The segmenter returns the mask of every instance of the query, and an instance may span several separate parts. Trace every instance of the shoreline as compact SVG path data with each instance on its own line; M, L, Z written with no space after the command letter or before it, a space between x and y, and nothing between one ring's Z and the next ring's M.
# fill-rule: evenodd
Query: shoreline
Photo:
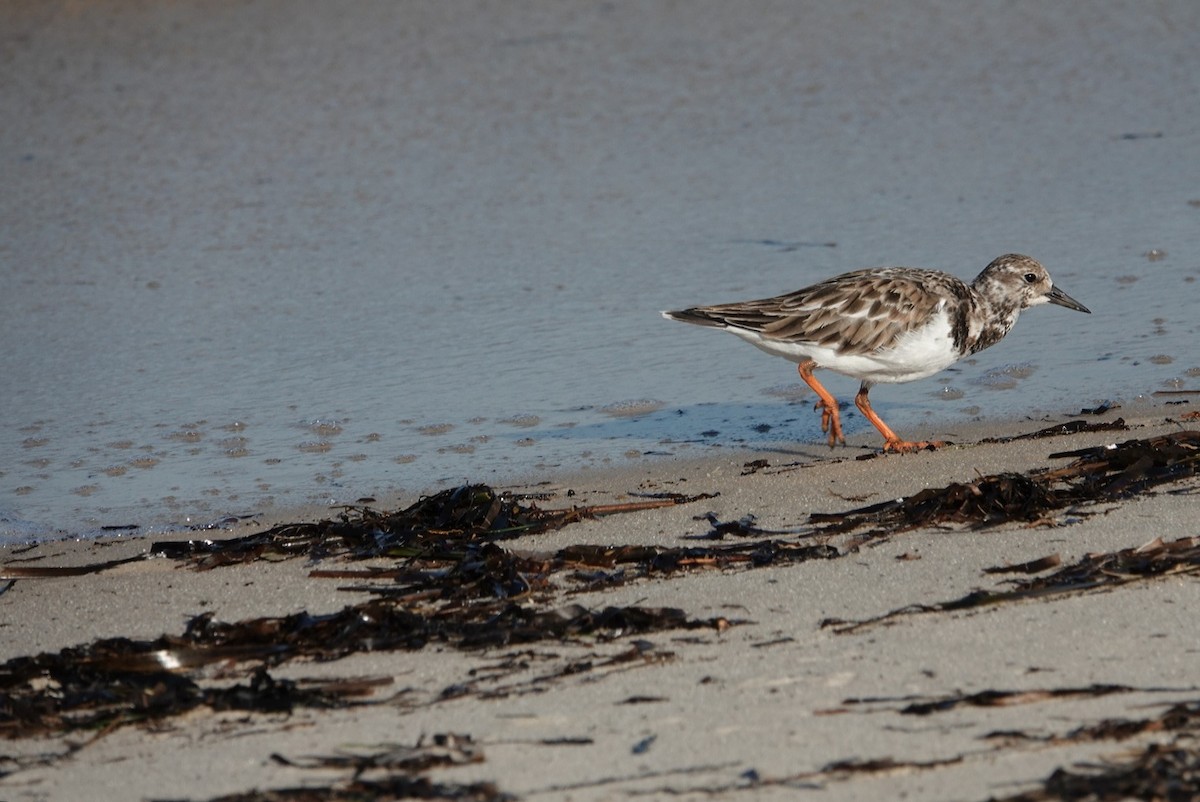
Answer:
M710 461L778 455L819 462L851 459L878 451L881 441L876 430L865 421L852 417L859 427L847 436L847 445L829 448L821 437L810 440L746 441L715 442L699 439L689 441L665 439L623 460L587 462L580 467L559 465L518 467L507 471L492 468L485 477L463 475L462 481L484 481L499 488L523 488L539 484L573 482L585 484L595 479L603 483L623 481L626 475L644 470L651 474L661 466L681 464L684 471L700 470ZM151 514L143 521L116 518L81 531L57 527L49 534L39 534L20 541L0 541L0 549L71 540L88 541L136 537L171 538L189 533L220 532L249 520L265 526L319 517L368 497L372 505L384 507L408 504L418 498L456 485L442 478L419 490L408 486L339 488L344 497L335 503L311 501L269 503L258 508L232 507L222 511L180 512L183 519L195 519L196 523L166 522ZM966 444L1011 432L1070 419L1096 419L1093 414L1042 414L1040 418L964 419L936 428L930 410L926 428L914 422L901 430L916 435ZM814 423L820 418L807 403L778 405L776 419L811 416ZM1142 416L1163 405L1159 402L1135 401L1112 409L1129 409ZM317 486L288 495L314 497ZM671 454L658 450L664 447L678 450Z
M1088 421L1108 424L1125 414L1129 429L960 446L912 455L853 459L869 452L812 446L640 464L616 471L562 476L501 488L531 495L542 509L642 500L648 494L708 494L699 501L598 517L498 543L511 554L546 555L587 544L665 548L735 547L747 538L799 548L823 542L841 559L694 567L614 578L623 568L606 569L608 582L555 573L547 590L519 599L533 610L674 609L706 627L569 638L471 649L440 641L418 649L358 652L339 659L266 661L271 678L307 685L322 679L370 678L380 683L363 704L329 710L296 707L289 715L202 710L145 724L125 724L100 734L70 733L13 739L0 790L7 799L97 798L215 798L256 788L347 787L353 772L303 767L301 758L402 744L429 750L434 734L452 734L438 748L457 757L405 775L428 783L487 784L491 797L601 799L637 792L700 798L774 797L815 785L830 799L864 799L902 792L925 799L986 799L1034 787L1056 767L1128 751L1147 739L1067 739L1069 729L1108 719L1143 719L1178 701L1200 698L1191 667L1200 628L1188 613L1200 599L1200 584L1185 574L1113 588L961 610L926 610L841 633L829 621L865 621L896 610L936 607L981 589L1004 590L1018 575L981 572L1056 556L1064 566L1094 554L1198 535L1189 496L1162 491L1049 515L1050 525L1004 524L979 530L938 524L877 538L813 534L810 513L844 511L956 482L1063 465L1047 455L1187 430L1181 406L1130 415L1119 408ZM230 623L264 616L325 615L381 597L364 580L313 577L312 570L395 565L395 561L263 559L196 572L175 559L137 560L87 576L17 579L0 597L0 659L10 660L117 637L151 640L182 631L197 614ZM2 566L70 566L135 557L156 540L188 539L180 535L55 542L0 550ZM233 662L183 672L205 686L246 680L257 661ZM971 694L1014 693L1020 701L983 706L965 701ZM267 528L260 522L197 536L236 537ZM938 710L917 718L903 711L918 701ZM744 527L713 540L714 522ZM1042 422L1006 431L1011 436L1045 428Z

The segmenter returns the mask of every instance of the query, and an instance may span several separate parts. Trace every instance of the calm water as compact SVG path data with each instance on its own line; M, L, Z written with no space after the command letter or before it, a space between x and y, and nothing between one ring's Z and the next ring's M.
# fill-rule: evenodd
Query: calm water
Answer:
M1003 251L1033 254L1092 315L1046 306L1029 311L1006 341L938 377L873 392L876 407L903 435L949 435L962 420L1069 414L1102 401L1134 403L1158 390L1200 388L1195 308L1200 292L1200 24L1188 3L1157 5L1161 16L1019 4L1005 13L932 4L844 5L815 12L763 3L750 15L715 2L696 14L666 3L482 5L470 15L437 3L363 4L352 18L320 5L296 13L288 2L259 2L218 10L180 2L132 9L5 9L0 165L6 190L0 198L0 540L93 533L105 526L178 527L305 502L414 493L465 480L497 481L732 445L821 440L811 398L791 367L731 337L663 321L656 310L777 294L849 269L886 263L938 267L968 278ZM827 386L848 401L857 384L831 375ZM848 435L869 426L851 412Z

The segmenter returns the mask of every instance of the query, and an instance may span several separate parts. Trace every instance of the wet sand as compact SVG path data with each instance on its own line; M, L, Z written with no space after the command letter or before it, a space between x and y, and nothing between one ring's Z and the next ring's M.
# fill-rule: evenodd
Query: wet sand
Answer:
M1092 739L1064 737L1077 728L1110 719L1149 720L1177 702L1200 700L1197 664L1199 582L1186 574L1010 603L906 615L846 633L821 622L867 619L903 608L953 601L978 589L1003 590L1022 574L986 574L983 570L1058 555L1065 566L1086 555L1197 535L1193 478L1118 502L1051 513L1039 526L1011 523L985 529L926 526L853 546L853 535L813 536L809 514L838 512L990 474L1064 465L1053 453L1198 428L1182 419L1188 405L1086 417L1098 423L1124 416L1130 429L980 445L984 437L1029 432L1073 417L980 427L954 433L959 445L936 452L858 460L876 445L865 436L846 450L801 443L700 459L651 461L617 471L550 477L506 490L545 493L544 507L614 503L662 492L717 495L678 506L614 515L504 542L505 549L543 553L578 544L705 546L706 512L727 523L748 516L780 542L834 545L842 557L766 567L690 568L582 592L566 575L554 575L552 592L522 601L542 610L629 605L678 608L690 619L724 624L612 638L581 637L470 651L447 644L358 654L328 662L286 660L269 668L275 679L368 678L381 683L364 704L333 710L295 709L290 715L198 710L160 721L5 742L0 794L5 799L206 799L258 790L349 784L352 768L300 768L308 756L381 753L453 733L433 750L452 764L412 773L451 792L468 787L480 798L601 800L644 795L682 799L795 798L801 789L820 789L821 799L988 800L1035 788L1056 768L1104 758L1119 759L1171 733ZM79 577L19 578L0 597L0 659L10 660L117 636L145 639L182 632L190 617L207 612L220 622L297 613L327 614L369 598L350 580L311 577L312 568L364 567L337 561L263 560L199 572L158 557ZM152 541L135 537L4 549L0 566L69 566L147 553ZM185 673L207 685L248 681L257 662L234 660ZM275 522L254 519L208 537L241 536ZM1030 692L996 700L990 692Z

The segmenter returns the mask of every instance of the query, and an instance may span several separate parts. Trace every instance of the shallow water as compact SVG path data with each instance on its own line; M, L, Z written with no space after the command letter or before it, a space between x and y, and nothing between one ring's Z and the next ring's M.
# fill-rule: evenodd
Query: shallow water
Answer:
M1200 293L1200 25L1188 2L1101 12L1020 3L1006 11L928 3L836 6L814 11L763 3L748 15L716 2L693 14L666 3L481 5L468 15L436 3L362 3L352 17L322 6L255 1L232 9L176 2L135 8L34 6L0 11L11 61L0 78L6 123L0 133L3 294L0 299L0 541L94 532L105 526L182 527L293 504L420 492L466 479L496 481L732 444L821 441L817 417L793 367L727 336L661 320L657 310L778 294L848 269L888 263L940 268L969 279L1003 251L1033 254L1092 315L1047 306L1030 310L1003 343L929 381L875 388L875 407L902 435L946 435L962 420L1070 414L1105 401L1133 403L1157 391L1200 388L1194 309ZM832 375L826 385L846 402L857 384ZM870 429L853 410L844 421L849 435Z

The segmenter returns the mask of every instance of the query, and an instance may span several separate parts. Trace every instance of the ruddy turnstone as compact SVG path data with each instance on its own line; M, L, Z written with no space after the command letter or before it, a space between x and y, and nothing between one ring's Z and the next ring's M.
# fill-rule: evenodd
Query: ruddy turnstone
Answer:
M964 357L995 344L1012 329L1021 311L1028 307L1048 302L1090 314L1090 310L1053 285L1046 268L1028 256L1007 253L991 262L970 284L942 271L887 266L850 272L788 294L770 298L662 312L669 319L727 330L765 351L797 363L800 375L819 397L814 409L821 409L821 425L831 446L844 441L837 402L812 373L819 366L859 379L862 384L855 398L856 406L884 437L883 451L905 452L944 445L938 441L909 442L898 437L872 409L867 395L873 384L908 382L932 376Z

